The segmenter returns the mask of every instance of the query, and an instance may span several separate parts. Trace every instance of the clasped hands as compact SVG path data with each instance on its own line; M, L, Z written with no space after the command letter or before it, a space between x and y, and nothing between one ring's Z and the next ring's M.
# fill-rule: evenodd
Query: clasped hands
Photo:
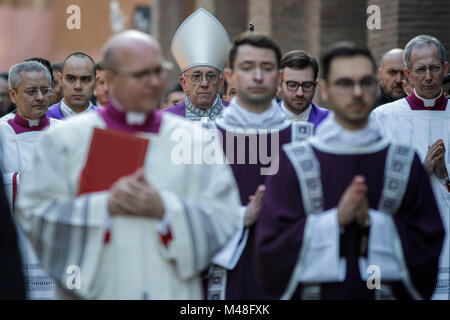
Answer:
M159 194L153 186L148 183L144 176L142 167L135 172L135 173L121 178L113 184L109 191L108 210L111 216L115 216L119 215L126 216L138 216L158 219L162 219L164 215L164 208L162 200Z
M367 197L367 192L368 188L365 182L365 178L360 175L356 175L353 179L350 185L346 189L340 199L338 206L338 221L340 227L344 227L355 221L359 227L367 227L370 222L370 217L368 211L369 209Z
M448 175L445 162L445 147L442 139L438 139L432 146L428 146L427 153L423 164L429 175L435 174L437 178L443 179L447 177Z

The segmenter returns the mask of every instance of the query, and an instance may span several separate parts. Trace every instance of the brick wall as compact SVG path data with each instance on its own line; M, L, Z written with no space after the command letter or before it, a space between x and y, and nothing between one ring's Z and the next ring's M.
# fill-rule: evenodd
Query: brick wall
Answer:
M381 28L379 29L368 30L368 46L371 50L378 64L383 54L393 48L399 47L402 48L405 46L400 44L398 32L399 28L399 10L400 4L398 0L369 0L367 5L378 5L381 10Z
M450 18L450 8L448 0L419 1L417 0L399 0L400 4L399 9L399 28L398 32L399 40L399 45L403 47L414 37L420 34L428 34L437 37L442 43L446 49L447 57L449 57L450 51L450 34L449 30Z
M154 15L153 24L154 35L158 40L161 45L165 58L169 61L173 62L174 66L173 70L169 72L166 83L168 88L178 81L178 76L180 75L180 71L171 53L170 48L173 36L177 29L183 19L184 9L183 5L177 0L158 0L160 1L155 1L154 10L156 14Z
M272 33L272 28L273 24L271 12L275 9L272 3L272 0L248 0L248 20L253 21L255 26L255 30L258 31L268 33Z
M158 0L159 9L154 12L160 14L159 37L165 53L169 52L167 57L172 58L168 49L174 33L181 21L194 11L199 4L203 3L214 9L213 13L224 25L231 38L240 32L247 30L249 21L255 21L256 30L272 33L284 53L294 49L304 49L320 61L320 56L328 46L336 42L345 40L354 42L358 45L364 45L370 47L378 63L384 52L392 48L399 47L403 48L411 38L419 34L431 34L441 40L447 49L447 55L450 56L450 33L447 26L450 22L450 6L446 0L289 0ZM372 4L380 6L381 12L381 29L368 30L367 25L367 7ZM180 71L176 70L174 74Z
M358 45L366 45L367 34L366 19L367 2L359 0L322 0L321 5L320 22L321 20L320 31L320 48L321 54L331 45L339 41L351 41Z
M404 48L408 41L420 34L428 34L437 37L447 49L447 56L450 52L450 35L448 28L450 13L450 7L447 0L420 1L418 0L369 0L367 4L375 4L380 6L381 10L381 30L368 30L368 44L374 54L375 58L379 61L383 53L392 48L398 47Z
M308 51L309 39L310 38L309 29L313 27L309 25L308 12L307 8L310 1L306 0L273 0L271 13L272 25L272 34L281 48L283 53L296 49L302 49Z
M219 21L223 24L229 35L231 39L238 34L248 29L248 13L247 9L248 5L248 0L229 0L225 1L221 0L216 0L216 8L215 15Z

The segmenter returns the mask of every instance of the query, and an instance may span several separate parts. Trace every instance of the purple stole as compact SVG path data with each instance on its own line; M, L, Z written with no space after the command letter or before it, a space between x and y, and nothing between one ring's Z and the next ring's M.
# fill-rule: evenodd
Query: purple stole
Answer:
M447 104L448 100L443 93L435 102L435 106L431 107L425 107L424 104L423 100L422 100L416 96L414 90L407 98L406 96L406 101L407 101L412 110L420 110L441 111L445 111L446 109Z
M126 113L120 110L116 107L110 102L103 108L97 108L96 110L100 115L105 122L108 129L111 129L131 133L139 132L158 133L159 131L162 120L162 113L153 111L147 114L147 118L143 124L128 124L126 120Z

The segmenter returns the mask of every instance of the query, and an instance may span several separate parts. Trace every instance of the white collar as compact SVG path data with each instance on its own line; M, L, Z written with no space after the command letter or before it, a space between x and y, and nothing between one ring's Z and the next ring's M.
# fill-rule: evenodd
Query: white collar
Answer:
M286 117L283 112L282 113L274 98L271 102L271 107L267 110L261 113L253 113L240 106L237 101L237 97L233 97L228 107L224 110L222 119L218 119L217 122L220 126L224 127L245 128L254 128L261 129L278 128L284 124Z
M416 96L418 98L424 102L424 106L427 107L434 107L435 105L435 101L440 98L443 93L442 87L440 94L435 98L431 99L427 99L420 97L414 88L414 93Z
M40 119L31 120L27 119L26 119L28 122L30 127L37 126L39 125L40 121Z
M112 102L112 106L118 110L125 113L125 115L126 121L128 125L135 125L135 124L139 125L143 124L146 120L147 119L147 115L146 113L142 113L130 111L125 111L118 101L113 98L111 98Z
M280 105L287 118L287 120L294 121L303 121L307 122L309 118L312 108L312 104L310 103L309 105L302 113L298 115L294 113L285 106L284 101L282 101Z
M64 101L64 97L61 101L60 107L61 111L66 118L78 114L72 110ZM88 112L93 110L93 105L90 101L89 103L89 106L83 111L80 113Z
M367 126L358 130L350 130L346 129L336 122L334 114L332 112L332 116L328 116L317 128L315 138L320 142L324 144L331 145L335 148L355 148L366 147L378 141L382 138L375 121L369 117Z

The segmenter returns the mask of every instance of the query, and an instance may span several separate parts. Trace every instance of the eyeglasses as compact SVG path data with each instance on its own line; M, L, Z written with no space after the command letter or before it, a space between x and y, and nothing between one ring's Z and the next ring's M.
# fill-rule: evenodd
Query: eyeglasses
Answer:
M316 84L315 82L309 81L301 83L296 81L290 81L292 80L285 81L283 80L286 84L287 89L290 91L297 91L299 87L302 87L302 91L306 92L310 92L315 88Z
M440 65L432 65L427 68L426 66L421 66L414 69L413 72L417 75L421 76L426 74L427 70L431 71L430 72L430 74L436 74L441 72L442 70L442 66Z
M208 83L211 84L215 84L219 78L219 74L213 72L209 72L205 74L204 74L200 72L193 72L190 76L191 81L195 83L200 83L205 78Z
M165 62L159 66L155 68L146 69L138 71L128 72L124 72L115 70L111 70L114 74L127 76L132 78L139 82L153 77L159 79L165 76L168 70L171 70L173 66L171 62Z
M375 89L378 81L376 77L365 77L360 81L355 83L352 79L344 78L338 79L333 83L335 87L343 93L350 93L354 90L355 84L358 84L364 93L369 92Z
M53 89L51 88L39 88L41 89L33 88L29 88L24 90L24 93L31 98L35 98L37 95L39 91L44 97L48 97L52 95L53 91Z

